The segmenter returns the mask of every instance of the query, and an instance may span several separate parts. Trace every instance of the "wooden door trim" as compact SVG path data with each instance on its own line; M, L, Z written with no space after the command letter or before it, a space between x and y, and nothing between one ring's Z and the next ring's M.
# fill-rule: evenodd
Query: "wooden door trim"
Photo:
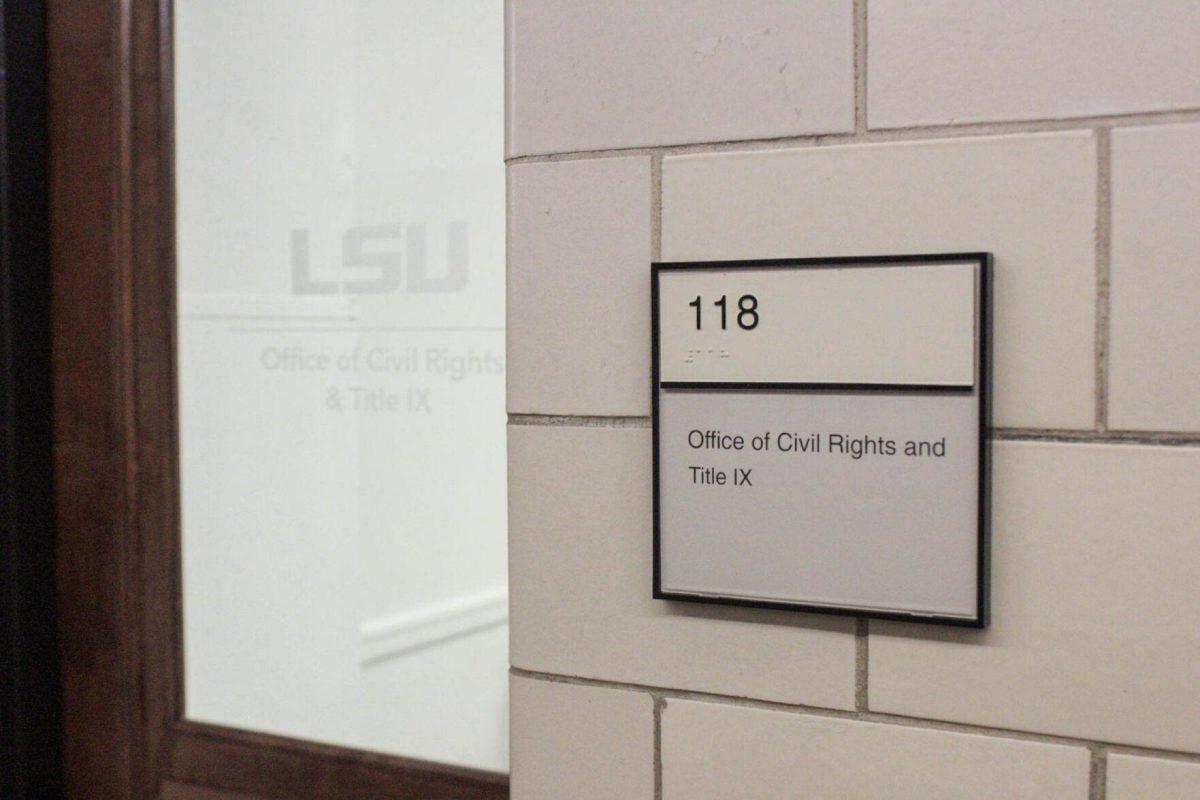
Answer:
M54 394L58 599L63 696L64 796L94 800L157 798L166 784L219 792L215 796L254 796L319 800L326 798L507 798L508 777L183 720L175 335L172 58L170 0L48 0L48 29L51 270L53 287Z
M170 773L173 779L187 784L226 788L249 794L271 797L322 798L372 798L383 797L428 798L508 798L508 776L349 749L319 743L184 721L177 726ZM397 776L404 778L404 794L396 794ZM314 762L322 765L319 772L312 771Z

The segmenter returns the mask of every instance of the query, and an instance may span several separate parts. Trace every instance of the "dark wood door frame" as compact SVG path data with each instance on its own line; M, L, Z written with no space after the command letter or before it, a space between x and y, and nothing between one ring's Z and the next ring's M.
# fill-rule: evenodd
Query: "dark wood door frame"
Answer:
M49 0L48 23L51 264L53 280L54 401L58 590L65 796L93 800L212 797L322 798L507 798L507 777L186 721L182 715L178 476L176 431L171 24L169 0Z
M57 796L59 776L58 745L59 738L57 661L54 628L54 552L51 469L49 279L47 244L45 108L45 34L43 4L38 0L0 0L0 313L0 766L0 796L8 800L28 800Z

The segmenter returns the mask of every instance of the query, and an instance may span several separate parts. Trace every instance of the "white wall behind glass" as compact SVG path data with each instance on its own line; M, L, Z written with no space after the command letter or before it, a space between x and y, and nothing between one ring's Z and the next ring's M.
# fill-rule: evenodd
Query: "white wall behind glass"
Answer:
M503 7L490 0L392 2L388 0L178 0L175 5L179 343L186 709L192 719L497 770L507 768L504 387Z

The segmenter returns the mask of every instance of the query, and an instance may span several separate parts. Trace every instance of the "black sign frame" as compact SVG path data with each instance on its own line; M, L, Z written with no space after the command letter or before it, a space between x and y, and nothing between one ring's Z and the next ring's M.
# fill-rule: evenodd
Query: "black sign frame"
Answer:
M988 626L991 613L990 590L990 488L991 458L989 440L991 424L992 281L994 258L987 252L737 260L651 262L651 354L653 559L652 597L659 600L782 610L982 629ZM976 390L978 398L978 463L976 611L972 618L769 600L663 591L661 582L659 393L663 389L709 389L807 391L830 390L881 393L954 393ZM956 263L971 262L980 268L976 387L847 383L750 383L664 382L660 380L659 273L674 270L732 270L750 268L833 268Z

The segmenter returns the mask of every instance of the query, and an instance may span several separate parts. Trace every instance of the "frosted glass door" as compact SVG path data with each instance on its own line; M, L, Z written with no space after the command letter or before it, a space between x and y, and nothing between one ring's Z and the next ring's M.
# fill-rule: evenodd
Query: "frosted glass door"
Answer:
M507 592L505 571L503 9L495 0L176 0L175 21L179 363L186 715L190 719L496 771L507 770Z

